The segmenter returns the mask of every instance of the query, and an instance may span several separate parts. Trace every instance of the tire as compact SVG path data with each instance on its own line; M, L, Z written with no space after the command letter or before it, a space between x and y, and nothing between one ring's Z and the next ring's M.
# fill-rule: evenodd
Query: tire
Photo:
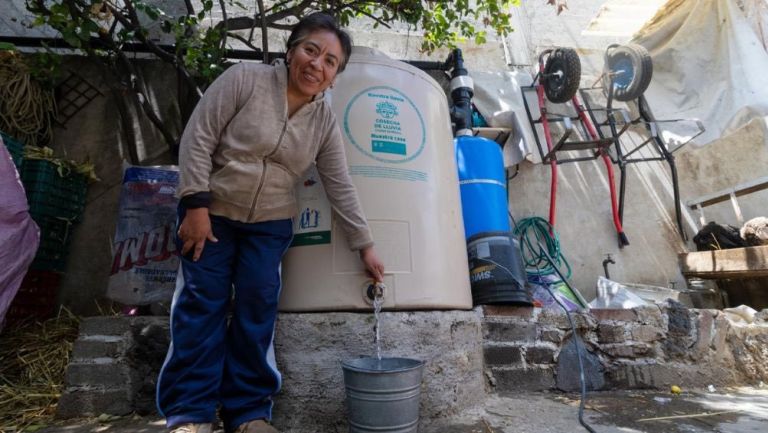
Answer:
M554 103L564 103L570 101L576 94L580 85L581 73L581 66L579 57L575 50L570 48L557 48L551 53L547 59L544 70L544 75L541 80L547 99Z
M615 100L626 102L637 98L644 93L650 84L653 72L652 60L647 50L641 46L636 44L609 47L606 56L606 62L604 66L604 75L603 82L606 95L613 83L613 96ZM613 82L610 80L613 75Z

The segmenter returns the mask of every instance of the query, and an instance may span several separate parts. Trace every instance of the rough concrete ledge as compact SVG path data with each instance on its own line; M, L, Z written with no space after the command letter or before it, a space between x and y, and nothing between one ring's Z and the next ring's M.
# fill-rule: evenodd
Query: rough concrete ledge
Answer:
M373 315L369 314L347 313L324 313L320 314L281 314L277 327L276 344L277 360L283 374L284 386L276 401L275 423L279 428L295 432L346 431L345 394L341 364L342 360L375 355ZM422 383L421 408L422 422L453 415L481 403L485 397L482 357L481 317L479 311L385 312L381 314L380 330L382 342L382 356L415 358L425 361L424 379Z
M346 430L345 394L341 361L362 356L375 356L373 314L349 313L281 313L278 320L275 339L278 366L282 373L282 389L276 400L274 424L280 429L296 433ZM144 415L154 413L154 395L157 375L165 357L168 344L168 319L153 317L99 317L84 319L67 375L65 392L58 407L58 416L66 418L103 413L121 415L134 411ZM421 400L421 419L425 422L454 415L482 403L486 397L483 373L481 312L477 311L382 312L380 326L382 356L415 358L425 361Z

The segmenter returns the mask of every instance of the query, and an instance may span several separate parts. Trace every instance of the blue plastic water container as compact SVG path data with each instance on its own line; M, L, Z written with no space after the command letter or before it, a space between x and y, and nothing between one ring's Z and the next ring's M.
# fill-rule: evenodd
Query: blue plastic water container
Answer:
M506 178L501 147L494 141L485 138L470 136L459 136L454 141L459 177L462 206L466 239L483 232L510 232L508 213L506 185Z

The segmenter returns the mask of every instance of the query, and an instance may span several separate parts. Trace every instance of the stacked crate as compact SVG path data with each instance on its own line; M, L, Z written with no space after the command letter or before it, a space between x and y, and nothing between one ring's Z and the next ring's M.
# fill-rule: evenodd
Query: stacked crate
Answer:
M66 266L67 252L73 227L81 218L84 209L87 189L87 178L82 174L73 172L65 165L42 159L25 159L21 175L29 204L30 214L40 229L40 243L34 260L7 314L9 324L29 320L43 320L54 315L61 278Z
M60 272L64 272L66 264L66 256L73 225L81 219L84 208L87 189L87 178L83 175L66 170L50 161L37 159L29 159L25 161L21 177L26 191L31 215L40 228L40 246L31 269Z

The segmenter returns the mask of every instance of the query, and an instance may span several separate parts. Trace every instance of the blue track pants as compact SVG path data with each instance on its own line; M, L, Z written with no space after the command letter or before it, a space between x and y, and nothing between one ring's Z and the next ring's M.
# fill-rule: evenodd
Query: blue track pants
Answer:
M212 230L218 242L207 242L199 260L193 263L190 254L182 258L171 313L171 345L158 379L157 401L159 411L166 419L169 428L187 423L215 422L218 405L226 430L231 431L244 422L256 419L271 419L272 397L281 387L281 377L276 367L273 344L274 331L280 287L280 262L292 239L292 221L288 219L247 224L211 215ZM231 306L231 321L226 319ZM180 218L184 217L184 210L180 208Z

